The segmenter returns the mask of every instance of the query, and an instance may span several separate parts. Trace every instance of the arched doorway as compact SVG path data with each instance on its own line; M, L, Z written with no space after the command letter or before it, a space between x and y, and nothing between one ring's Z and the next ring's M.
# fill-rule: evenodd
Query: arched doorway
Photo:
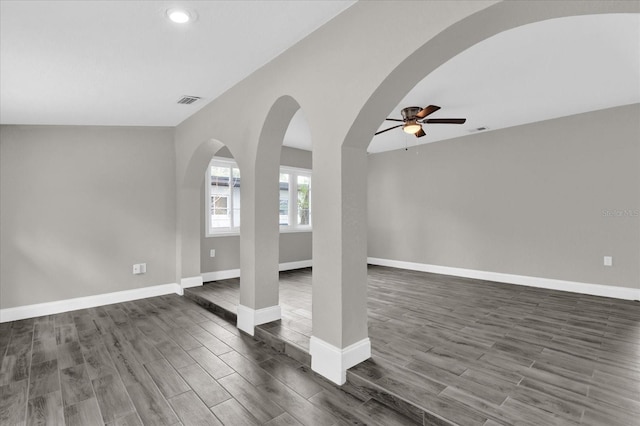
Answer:
M190 158L183 177L179 180L178 195L178 236L177 253L178 257L177 274L182 289L202 285L201 264L201 219L203 215L203 199L202 195L205 173L213 156L226 147L223 143L215 139L209 139L199 144L192 154Z
M241 214L242 225L241 238L242 255L241 260L241 276L240 303L238 307L238 327L253 336L255 326L281 319L281 309L279 304L280 224L280 172L282 144L291 120L300 107L297 101L286 94L275 101L267 114L258 139L258 144L255 156L249 159L245 181L249 179L249 189L245 194L254 200L255 209L242 209Z
M341 246L331 248L314 244L314 264L318 274L322 274L323 282L332 284L317 293L314 286L314 305L318 303L318 310L314 309L314 322L320 322L323 327L313 331L318 343L315 351L311 348L312 359L325 359L311 367L337 383L345 383L345 370L369 357L366 318L366 220L363 228L362 222L366 215L366 179L361 171L366 165L366 149L376 131L387 115L422 78L453 57L477 43L500 32L530 23L559 17L586 14L626 12L637 12L637 6L625 2L571 3L551 4L544 2L501 2L461 20L427 41L398 65L378 86L360 110L344 138L340 151L334 151L335 158L340 161L339 176L331 176L332 187L320 181L316 182L316 188L321 185L322 203L330 203L330 189L339 193L342 203L341 216L334 215L334 221L339 219L340 233L334 240ZM336 225L317 221L316 232L335 232ZM340 299L339 310L323 309L331 304L337 294ZM336 274L330 274L336 267L340 268L339 284L334 285ZM314 171L324 174L328 168Z

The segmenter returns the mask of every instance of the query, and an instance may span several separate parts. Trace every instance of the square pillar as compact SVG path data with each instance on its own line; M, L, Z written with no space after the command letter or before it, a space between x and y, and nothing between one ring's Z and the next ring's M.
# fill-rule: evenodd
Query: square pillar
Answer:
M367 265L366 261L367 239L366 203L367 165L366 149L324 146L314 150L313 165L313 188L312 197L314 228L313 251L313 331L310 346L312 369L340 386L346 381L346 370L370 357L371 351L367 323Z

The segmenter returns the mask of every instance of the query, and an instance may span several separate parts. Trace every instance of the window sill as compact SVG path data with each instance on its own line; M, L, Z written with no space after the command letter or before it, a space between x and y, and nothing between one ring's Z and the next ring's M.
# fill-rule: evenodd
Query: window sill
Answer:
M279 232L284 234L289 233L312 233L312 227L306 228L286 228L280 227ZM205 238L226 237L236 236L240 236L240 231L229 231L227 232L222 232L207 234L206 233Z
M280 233L295 233L312 232L312 228L310 227L291 228L287 227L280 227Z
M240 236L240 231L238 230L236 231L224 231L213 233L208 233L206 234L206 238L219 237Z

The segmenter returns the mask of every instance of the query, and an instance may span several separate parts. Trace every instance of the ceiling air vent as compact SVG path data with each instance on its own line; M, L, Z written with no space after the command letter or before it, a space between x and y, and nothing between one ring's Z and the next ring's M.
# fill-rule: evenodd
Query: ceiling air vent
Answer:
M176 102L179 104L184 104L186 105L191 104L201 99L200 97L192 96L183 96Z
M488 127L482 126L484 127L480 127L468 130L471 133L473 133L485 131L489 129Z

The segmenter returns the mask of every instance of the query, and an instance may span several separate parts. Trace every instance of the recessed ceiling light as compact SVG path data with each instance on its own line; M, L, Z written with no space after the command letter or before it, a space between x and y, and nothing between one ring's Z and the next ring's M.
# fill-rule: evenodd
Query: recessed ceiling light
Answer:
M173 22L181 24L189 22L192 18L192 14L188 11L183 9L168 9L167 14L168 18Z

